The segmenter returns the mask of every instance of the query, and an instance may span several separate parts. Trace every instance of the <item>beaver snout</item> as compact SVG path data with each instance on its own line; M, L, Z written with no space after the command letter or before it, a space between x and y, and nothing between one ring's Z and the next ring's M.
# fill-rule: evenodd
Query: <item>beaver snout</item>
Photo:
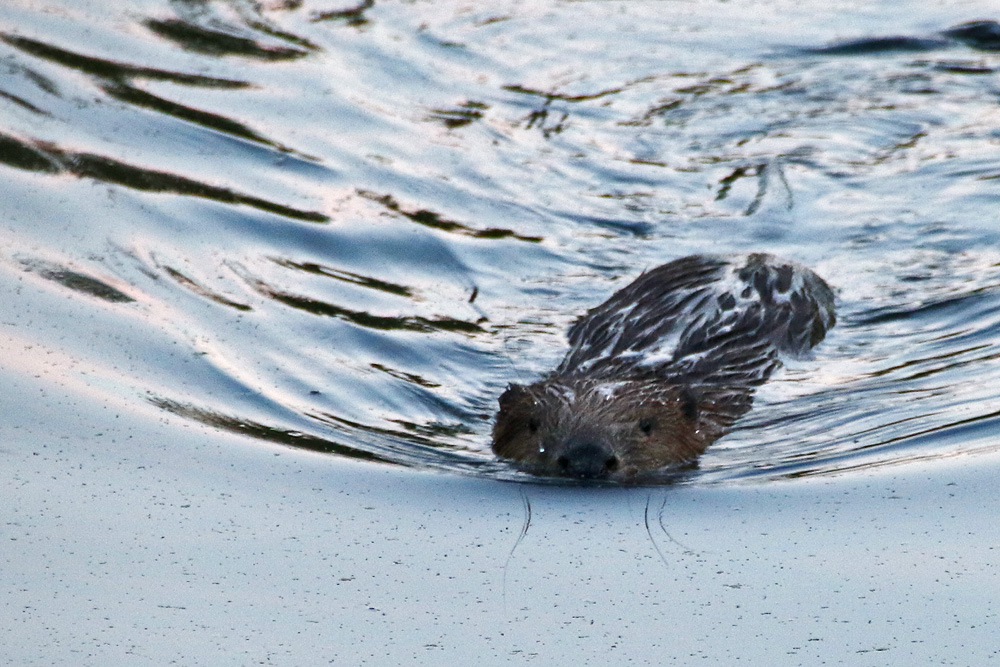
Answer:
M591 440L585 440L579 443L570 444L562 455L558 456L556 460L560 473L565 476L586 479L602 479L607 478L619 468L619 460L609 447Z

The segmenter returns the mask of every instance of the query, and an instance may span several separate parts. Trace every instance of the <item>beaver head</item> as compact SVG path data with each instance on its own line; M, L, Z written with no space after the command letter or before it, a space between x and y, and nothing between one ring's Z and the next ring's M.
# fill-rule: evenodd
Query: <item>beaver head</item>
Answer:
M529 386L511 384L499 399L499 410L493 430L493 452L531 473L587 479L631 480L668 466L694 461L724 430L724 423L732 419L717 419L717 401L689 386L672 384L656 379L605 380L556 374Z

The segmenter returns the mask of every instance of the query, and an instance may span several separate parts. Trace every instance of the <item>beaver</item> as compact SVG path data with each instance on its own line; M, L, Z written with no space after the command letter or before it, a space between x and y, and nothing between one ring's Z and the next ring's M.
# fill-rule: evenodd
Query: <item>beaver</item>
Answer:
M700 454L750 409L754 391L780 366L779 353L802 355L819 343L835 323L834 296L830 286L809 268L759 252L745 255L694 255L677 259L643 274L576 321L568 330L569 350L556 369L531 385L510 384L500 397L491 443L494 454L535 475L624 482L637 481L696 461Z

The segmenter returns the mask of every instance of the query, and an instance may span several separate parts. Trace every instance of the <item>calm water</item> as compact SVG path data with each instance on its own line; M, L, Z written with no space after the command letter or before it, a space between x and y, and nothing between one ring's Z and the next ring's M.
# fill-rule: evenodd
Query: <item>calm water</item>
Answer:
M1000 28L988 23L946 32L966 22L1000 19L994 2L906 3L700 1L414 2L139 0L129 3L8 0L0 7L0 323L3 487L15 501L3 524L4 635L22 663L138 664L320 664L334 654L364 664L367 640L389 641L390 664L440 664L440 651L460 660L624 656L658 665L661 652L760 663L915 664L995 657L995 545L980 531L991 519L1000 422ZM491 458L488 441L496 399L508 382L532 380L562 358L566 326L644 270L687 253L768 251L809 265L837 289L839 323L812 358L792 362L759 392L754 410L678 485L664 489L571 489L494 483L523 477ZM438 625L458 608L470 624L449 632Z

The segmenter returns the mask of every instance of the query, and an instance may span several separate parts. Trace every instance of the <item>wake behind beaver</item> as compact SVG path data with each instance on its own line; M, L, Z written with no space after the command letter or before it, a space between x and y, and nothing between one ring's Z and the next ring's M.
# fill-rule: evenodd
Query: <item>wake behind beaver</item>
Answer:
M635 481L672 467L691 463L751 408L754 389L765 382L780 364L780 354L803 354L821 341L835 322L833 293L827 283L806 267L765 254L729 256L693 255L672 261L642 275L575 322L568 331L570 349L558 367L533 385L511 384L500 397L492 444L494 454L533 474L598 480Z

